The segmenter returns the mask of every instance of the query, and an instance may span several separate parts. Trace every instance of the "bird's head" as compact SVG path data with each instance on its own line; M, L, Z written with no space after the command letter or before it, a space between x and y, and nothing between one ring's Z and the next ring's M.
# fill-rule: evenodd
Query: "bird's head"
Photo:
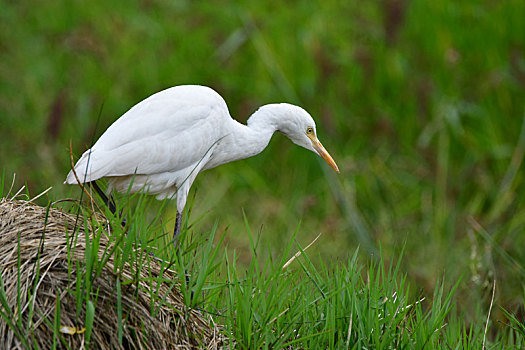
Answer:
M312 151L320 156L338 173L340 173L338 167L333 159L320 142L317 137L315 122L308 112L307 112L302 108L294 105L282 103L280 104L282 116L279 120L277 130L286 135L291 141L300 146Z

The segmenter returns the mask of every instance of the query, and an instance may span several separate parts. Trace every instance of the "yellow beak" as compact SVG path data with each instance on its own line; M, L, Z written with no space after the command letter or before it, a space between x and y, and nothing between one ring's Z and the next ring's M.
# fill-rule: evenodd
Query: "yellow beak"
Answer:
M337 165L333 159L320 142L315 135L311 134L308 134L310 135L306 135L310 138L313 147L324 160L329 164L331 168L339 174L339 170Z

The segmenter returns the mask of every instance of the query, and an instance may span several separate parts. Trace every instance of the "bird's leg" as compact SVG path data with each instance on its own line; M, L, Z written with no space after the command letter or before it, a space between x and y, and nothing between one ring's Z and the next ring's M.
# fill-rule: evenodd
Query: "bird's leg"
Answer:
M179 237L181 228L182 218L182 213L177 210L175 225L173 237L173 243L176 250L176 254L180 257L179 255L180 251L179 249L180 247L178 243L179 243ZM190 281L188 273L186 269L185 270L185 280L187 285L189 285ZM192 290L190 297L191 300L193 300L194 293Z
M105 195L104 191L100 188L96 182L97 181L92 181L88 183L92 188L94 188L97 193L103 201L108 207L110 211L114 214L116 213L116 206L114 200L110 194L109 198ZM123 226L125 226L126 222L126 218L123 218L121 224ZM119 213L119 217L122 218L122 213L123 212Z
M181 229L182 217L182 213L177 210L176 218L173 236L173 243L176 249L177 247L178 249L178 242Z
M116 207L113 198L108 198L102 190L95 181L92 181L88 183L92 188L94 188L97 193L113 214L115 214L116 210Z

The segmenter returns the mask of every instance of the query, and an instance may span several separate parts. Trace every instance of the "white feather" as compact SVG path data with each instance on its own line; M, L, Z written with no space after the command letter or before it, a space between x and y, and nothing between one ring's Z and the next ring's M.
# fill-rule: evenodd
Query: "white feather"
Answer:
M281 131L295 143L316 152L305 130L309 127L315 128L315 123L308 113L299 107L287 104L275 104L263 106L249 118L248 125L240 124L230 117L226 103L219 94L210 88L202 86L187 85L173 87L154 94L134 106L111 125L91 148L85 152L76 164L74 169L81 182L89 182L105 177L109 179L109 188L122 192L131 192L146 191L150 194L156 194L158 199L177 197L177 208L180 213L184 207L189 190L198 173L203 170L260 153L267 145L275 131ZM67 177L65 183L74 185L77 181L71 170Z

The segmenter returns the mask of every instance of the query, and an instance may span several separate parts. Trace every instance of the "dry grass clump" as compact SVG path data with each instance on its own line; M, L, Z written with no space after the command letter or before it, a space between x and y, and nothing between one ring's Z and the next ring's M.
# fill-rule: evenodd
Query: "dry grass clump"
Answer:
M82 349L89 345L93 348L108 349L122 348L151 349L217 348L222 347L222 336L210 317L185 307L177 285L173 285L175 273L169 270L161 271L161 266L153 259L146 257L146 253L138 253L147 263L140 269L132 268L127 262L122 269L115 269L115 259L111 254L98 275L90 280L87 276L77 276L86 272L85 255L86 248L85 228L84 219L52 207L46 208L24 200L10 200L5 198L0 200L0 270L3 284L0 289L0 349L35 347L50 349L55 344L60 348ZM113 245L105 234L100 234L99 258L105 250L111 251ZM92 300L95 307L91 333L86 318L87 300ZM118 327L119 319L118 314L117 279L121 280L122 327ZM150 291L159 290L157 298ZM84 291L79 301L79 288ZM89 228L89 237L93 236L93 230ZM159 310L152 316L151 309ZM119 328L122 340L119 344ZM120 270L120 276L114 270Z

